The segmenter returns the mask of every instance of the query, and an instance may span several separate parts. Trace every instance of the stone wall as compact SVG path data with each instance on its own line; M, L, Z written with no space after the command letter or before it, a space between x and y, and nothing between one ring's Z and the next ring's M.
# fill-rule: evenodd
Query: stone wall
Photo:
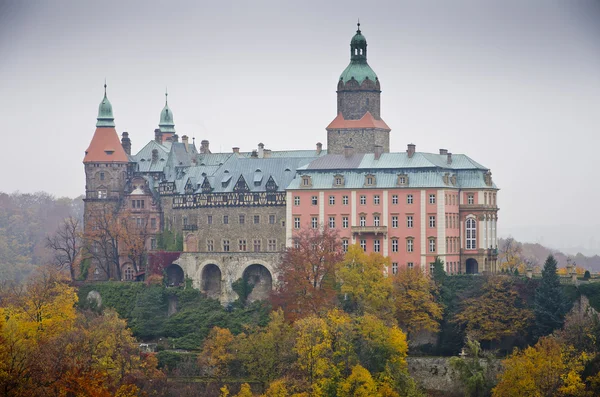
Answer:
M409 357L407 359L408 369L411 376L424 388L429 391L443 392L443 396L464 396L461 386L449 365L449 361L450 357ZM496 376L500 370L500 360L494 360L491 375Z
M267 253L263 252L257 253L199 253L183 253L174 263L183 269L185 276L191 278L193 282L193 287L198 289L210 296L219 300L224 304L235 301L239 296L233 291L232 284L243 277L254 285L253 293L247 298L251 301L259 299L266 299L272 287L277 281L276 269L280 259L280 253Z
M226 252L223 245L224 239L229 241L229 252L253 252L255 239L260 241L260 252L278 252L285 246L285 206L279 206L198 208L192 209L173 209L169 197L165 197L162 204L166 228L184 235L184 251L193 252ZM187 218L187 225L197 225L197 230L184 230L184 217ZM239 240L246 240L246 251L241 251ZM269 240L275 240L275 247L269 247ZM244 215L244 224L240 223L240 215ZM209 240L213 243L212 251L209 248ZM270 223L270 216L274 216L274 223ZM258 216L259 223L255 223L255 216ZM212 223L209 223L209 216L212 217ZM223 220L227 216L227 223Z
M380 119L380 91L349 91L343 90L345 91L338 91L338 114L340 111L346 120L359 120L369 111L375 119Z
M332 129L327 131L327 145L328 154L344 154L344 146L352 146L355 153L373 153L375 145L383 146L383 153L389 153L389 136L390 132L388 130L376 129Z

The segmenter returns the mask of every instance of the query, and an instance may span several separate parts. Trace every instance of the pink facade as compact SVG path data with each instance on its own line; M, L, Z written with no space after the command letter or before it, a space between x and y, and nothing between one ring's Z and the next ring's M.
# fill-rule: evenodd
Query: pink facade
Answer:
M443 260L448 274L466 273L465 258L470 255L479 258L482 250L486 248L480 240L479 219L485 208L478 201L478 191L462 191L458 189L397 188L383 189L372 188L354 189L341 188L321 189L308 189L288 190L287 204L288 208L288 244L292 244L290 238L302 228L316 228L328 226L337 230L344 246L358 243L367 253L376 252L390 258L389 273L394 274L399 268L410 267L421 268L428 272L437 255ZM466 233L466 219L475 218L475 242L467 251L463 237ZM488 233L488 241L492 248L496 248L495 234ZM471 205L460 205L461 201L468 202L470 193L474 196ZM491 263L487 267L479 266L479 270L493 271ZM490 205L488 209L494 213L498 209ZM495 195L495 191L489 190L489 196Z

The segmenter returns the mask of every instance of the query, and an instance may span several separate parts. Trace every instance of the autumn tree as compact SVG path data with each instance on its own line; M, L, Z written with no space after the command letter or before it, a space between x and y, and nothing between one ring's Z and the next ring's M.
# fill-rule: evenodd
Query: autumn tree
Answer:
M135 273L145 270L145 265L147 262L147 251L146 241L149 235L149 215L137 214L134 218L130 210L122 211L119 215L122 230L118 233L121 240L121 254L127 257L132 266Z
M280 309L270 314L270 320L266 327L259 327L249 328L246 333L239 334L236 340L237 355L247 372L256 379L262 382L265 386L274 380L284 375L295 361L293 350L295 336L293 328L285 321L283 311Z
M324 377L331 365L330 359L331 355L331 336L324 320L315 316L311 316L296 321L294 325L296 329L297 335L294 350L298 357L296 365L302 375L307 381L309 386L313 387L318 380Z
M228 329L217 327L213 327L209 334L205 340L203 346L202 351L198 358L198 364L207 374L214 377L220 381L225 377L229 375L229 368L230 362L234 359L233 348L234 337Z
M377 385L369 371L360 365L357 365L352 368L351 374L339 385L337 396L342 397L371 397L377 395Z
M535 293L534 309L535 319L535 333L537 337L548 335L555 330L561 328L564 323L564 319L568 309L568 305L564 297L561 289L559 276L557 274L557 263L553 256L549 255L545 263L542 272L542 279Z
M443 307L436 301L435 294L437 290L435 285L431 279L418 269L407 269L400 269L398 273L393 279L393 287L395 303L395 316L399 326L409 335L420 330L435 331L439 330L439 321L442 319Z
M77 263L81 260L81 255L83 246L82 241L82 233L80 221L72 217L68 217L59 226L54 235L46 237L46 247L52 250L53 254L53 264L60 270L67 268L70 274L71 280L76 280Z
M493 390L493 397L510 397L514 396L533 397L578 396L592 396L586 392L586 387L581 378L580 374L585 360L585 356L574 354L568 346L561 345L556 339L549 337L542 337L534 347L529 347L522 351L516 349L510 357L503 361L504 370L499 377L499 382Z
M523 259L522 248L522 244L517 241L512 237L508 236L501 244L499 252L500 268L510 273L514 273L516 269L520 274L524 274L525 270L525 264Z
M397 326L388 326L382 321L376 317L371 315L366 315L356 319L358 334L356 349L359 359L360 364L366 368L372 373L383 373L388 365L397 365L402 368L406 368L406 359L408 347L406 336Z
M389 264L389 258L385 258L381 255L376 253L366 254L357 244L350 246L339 269L338 275L341 285L341 291L344 307L356 315L372 314L389 321L393 320L392 287L391 279L384 275L384 270Z
M320 229L302 229L293 239L293 246L287 249L278 268L278 283L272 296L272 302L277 307L282 307L286 315L290 319L300 318L313 314L325 313L331 308L335 306L337 292L335 287L336 277L336 269L343 258L341 247L336 230L326 228Z
M529 325L532 317L531 311L527 309L515 289L512 279L506 276L498 276L489 278L482 288L482 294L465 300L462 305L462 310L455 317L456 322L465 326L468 335L474 339L492 342L500 340L505 337L519 334Z

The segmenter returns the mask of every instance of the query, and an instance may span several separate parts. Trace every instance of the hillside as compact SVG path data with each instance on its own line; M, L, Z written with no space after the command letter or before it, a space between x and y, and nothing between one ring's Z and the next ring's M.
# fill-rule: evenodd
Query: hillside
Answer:
M65 197L57 198L45 192L26 194L16 192L11 194L0 193L0 279L20 279L28 274L34 266L46 263L50 254L45 247L45 237L53 234L61 221L67 217L72 216L78 219L83 219L83 203L82 196L74 199Z
M547 257L551 254L554 256L558 263L559 267L566 267L567 263L567 259L569 259L578 266L594 272L600 272L600 256L596 255L589 257L579 253L574 256L549 248L537 243L519 243L522 248L522 257L532 261L535 264L542 267ZM501 251L505 243L506 239L499 238L499 247Z

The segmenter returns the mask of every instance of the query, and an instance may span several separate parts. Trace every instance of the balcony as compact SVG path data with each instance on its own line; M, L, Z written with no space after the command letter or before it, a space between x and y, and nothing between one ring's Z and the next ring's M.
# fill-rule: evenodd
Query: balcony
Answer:
M198 226L195 224L186 224L188 225L183 225L183 231L194 231L198 230Z
M352 233L353 233L361 235L364 234L372 234L377 235L381 234L383 235L387 235L387 227L385 226L353 226L351 227Z

